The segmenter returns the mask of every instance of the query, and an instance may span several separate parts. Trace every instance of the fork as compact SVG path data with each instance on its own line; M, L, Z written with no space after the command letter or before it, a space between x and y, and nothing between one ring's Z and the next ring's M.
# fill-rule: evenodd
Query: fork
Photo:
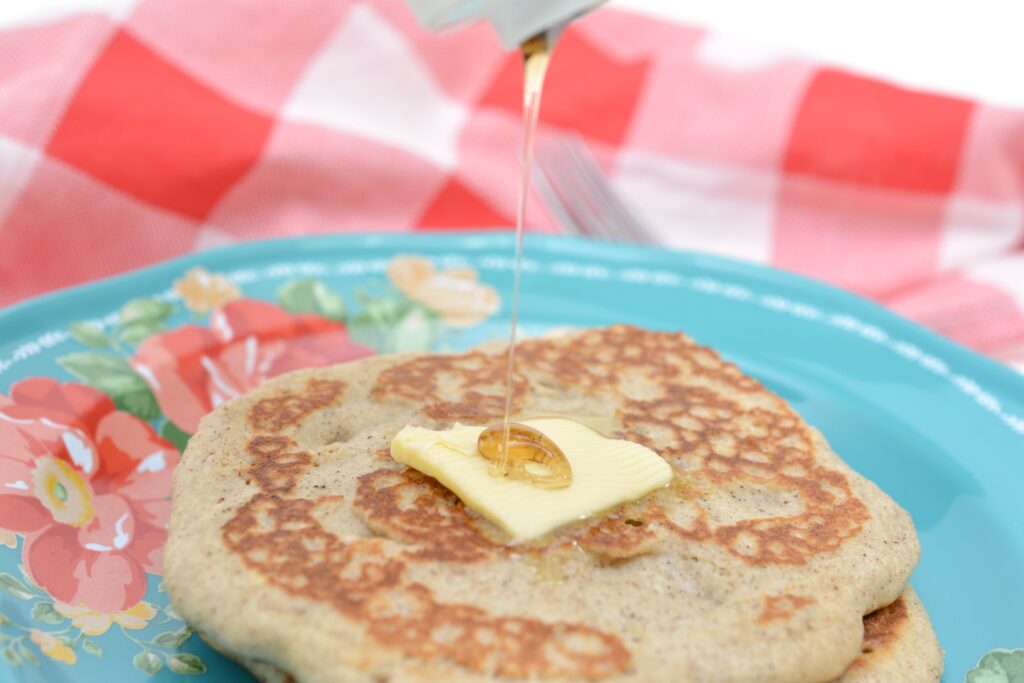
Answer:
M603 240L642 243L652 243L656 241L651 230L635 216L613 187L597 160L581 137L547 135L538 137L536 154L536 167L533 176L536 189L558 222L570 233Z

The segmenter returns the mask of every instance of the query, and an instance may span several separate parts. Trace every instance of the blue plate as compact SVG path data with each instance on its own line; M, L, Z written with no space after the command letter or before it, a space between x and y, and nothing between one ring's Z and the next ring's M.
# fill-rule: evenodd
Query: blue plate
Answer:
M199 413L215 400L213 394L242 390L274 369L245 367L229 352L235 340L223 320L248 320L259 344L278 349L298 349L310 326L349 338L328 350L306 353L307 362L330 363L340 356L412 348L457 349L507 334L513 238L494 233L452 236L343 236L245 244L196 255L27 302L0 313L0 496L0 607L0 678L17 681L171 681L190 674L215 682L247 680L245 672L204 645L167 605L156 555L166 513L155 500L166 494L169 472ZM987 651L1024 646L1024 512L1020 496L1024 473L1024 378L853 295L775 270L699 255L557 238L529 237L526 246L521 325L527 336L558 326L598 326L622 321L660 329L682 329L720 351L788 400L810 423L820 428L840 455L912 512L924 549L914 580L947 654L944 681L959 682ZM189 326L229 372L228 387L213 387L196 360L180 356L182 382L196 391L172 390L135 370L132 360L151 353L182 354L182 326ZM473 297L440 297L453 282ZM422 254L433 266L406 257ZM279 321L265 330L259 320Z

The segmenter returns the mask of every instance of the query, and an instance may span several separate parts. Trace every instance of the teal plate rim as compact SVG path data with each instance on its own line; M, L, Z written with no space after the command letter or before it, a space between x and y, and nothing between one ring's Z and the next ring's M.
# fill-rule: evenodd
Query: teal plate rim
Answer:
M768 266L708 254L569 237L531 234L526 236L527 263L531 249L542 248L554 254L585 256L622 262L639 262L680 269L688 266L770 282L814 298L830 298L842 308L861 312L862 316L878 320L878 325L859 325L857 320L845 321L847 329L877 343L891 343L893 351L937 374L947 376L950 382L1017 433L1024 436L1024 407L1013 413L1003 407L1015 392L1024 398L1024 375L942 336L867 299L824 282ZM502 248L511 253L515 235L505 232L434 231L430 235L363 233L324 236L279 238L238 243L181 256L91 282L36 296L0 310L0 330L37 319L47 312L60 313L79 301L110 293L131 283L165 288L170 278L187 268L200 265L222 268L264 256L286 253L316 255L343 247L389 249L397 253L436 249L440 241L447 242L447 248L473 250ZM813 317L813 306L781 300L762 300L761 304L801 318ZM692 288L738 300L748 300L748 294L711 281L692 281ZM971 367L970 375L949 372L950 363L941 361L940 354ZM935 349L919 355L899 342L913 340ZM652 284L683 284L661 274L653 273ZM900 331L905 339L893 340L891 335L879 336L880 326ZM0 358L0 376L12 365L12 358Z
M972 458L960 447L957 465L980 482L1002 510L1010 510L1024 477L1024 376L901 317L868 300L826 284L777 269L716 256L649 247L534 234L526 236L525 271L577 280L610 281L685 291L769 311L794 322L816 322L883 350L944 384L948 390L930 401L942 402L952 393L967 401L955 407L957 411L970 404L978 414L968 416L973 426L984 430L984 447ZM482 274L509 274L515 237L509 232L456 232L425 234L379 233L300 237L241 243L180 257L84 285L76 286L21 302L0 311L0 349L11 344L11 350L0 353L0 385L5 385L10 368L70 338L59 325L83 316L82 309L101 301L109 301L111 316L122 301L134 295L165 292L173 278L197 265L229 273L236 282L257 281L275 268L283 275L317 274L303 265L328 260L338 266L334 275L380 274L380 266L364 271L344 264L369 260L379 265L392 255L413 253L435 258L476 257ZM1024 515L999 519L1007 534L1003 550L1012 565L1024 566ZM957 655L957 666L943 680L960 681L965 670L985 652ZM1021 647L1021 642L994 642L989 647ZM920 420L928 406L907 407ZM1024 625L1017 633L1024 639Z

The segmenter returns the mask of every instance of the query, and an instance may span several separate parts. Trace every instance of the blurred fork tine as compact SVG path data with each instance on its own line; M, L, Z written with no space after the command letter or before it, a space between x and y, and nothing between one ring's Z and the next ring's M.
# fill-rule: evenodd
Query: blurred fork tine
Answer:
M572 231L601 239L614 241L653 242L650 231L631 212L611 185L599 164L581 138L543 136L538 140L537 159L540 172L534 174L538 190L558 220Z
M545 169L553 162L549 160L543 163L536 156L531 176L534 186L545 204L556 220L564 229L567 234L589 236L573 216L559 197L558 192L549 180ZM537 154L541 153L538 148Z
M576 231L593 238L614 239L614 235L608 234L599 216L595 215L592 202L587 194L572 160L564 146L557 138L544 138L538 141L537 158L541 173L535 175L539 178L543 176L545 185L539 188L546 196L547 202L554 212L565 220L567 225L575 226Z
M567 164L567 170L577 182L579 194L575 195L591 209L590 214L600 233L612 239L636 241L638 236L632 226L632 222L621 203L611 196L612 190L610 186L603 178L603 171L584 144L580 142L569 143L566 139L562 145Z

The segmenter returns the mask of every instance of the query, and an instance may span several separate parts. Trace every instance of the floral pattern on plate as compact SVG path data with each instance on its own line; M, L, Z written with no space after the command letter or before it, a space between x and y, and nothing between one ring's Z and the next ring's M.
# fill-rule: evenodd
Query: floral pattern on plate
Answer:
M26 605L31 621L22 623L0 611L0 651L10 666L41 665L40 657L73 667L82 653L102 657L103 648L95 639L114 629L138 648L131 664L150 676L165 669L178 675L198 675L207 670L199 655L180 650L193 634L168 605L161 583L147 594L150 577L159 577L169 512L172 473L189 438L207 411L284 372L363 358L381 352L445 347L446 326L467 327L483 321L499 309L497 292L478 282L474 270L438 271L425 259L408 255L392 260L387 271L392 282L356 292L357 306L351 310L341 296L316 279L291 280L279 288L274 302L250 298L227 277L195 267L176 280L169 295L125 302L111 327L83 321L70 326L71 336L83 349L59 357L56 362L77 381L34 376L15 382L0 398L0 545L21 552L20 576L0 572L0 590Z

